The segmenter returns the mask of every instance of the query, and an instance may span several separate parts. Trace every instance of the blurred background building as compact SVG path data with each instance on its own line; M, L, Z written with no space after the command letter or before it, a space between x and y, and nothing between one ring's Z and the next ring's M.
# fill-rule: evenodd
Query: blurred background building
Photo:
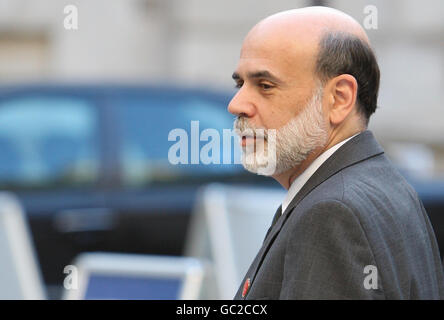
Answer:
M141 81L145 82L172 81L196 86L231 88L232 82L230 75L236 64L243 37L254 24L268 15L283 10L316 4L326 5L345 11L362 24L366 16L363 9L370 4L377 8L377 29L367 30L380 64L382 75L379 109L372 119L370 126L395 160L405 167L411 166L406 158L415 155L416 169L425 174L435 175L444 172L444 105L444 44L442 35L444 31L444 3L440 0L429 0L421 2L414 0L362 0L350 1L344 0L322 1L298 0L257 1L253 0L232 1L184 0L70 0L0 0L0 82L59 81ZM63 9L68 3L78 7L78 30L65 30L63 23L65 16Z

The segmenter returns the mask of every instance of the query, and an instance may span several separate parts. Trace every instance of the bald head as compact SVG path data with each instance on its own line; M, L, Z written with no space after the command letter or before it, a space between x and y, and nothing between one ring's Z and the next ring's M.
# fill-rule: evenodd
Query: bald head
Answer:
M307 7L303 8L285 11L267 17L254 26L245 38L241 51L241 60L263 59L262 61L274 61L277 68L286 71L284 77L295 79L292 84L314 86L315 81L320 80L324 83L333 77L343 74L351 74L357 82L357 96L356 101L367 123L369 116L376 110L376 102L379 84L379 70L366 33L359 23L348 15L338 10L326 7ZM301 80L302 75L304 79L302 84Z
M350 16L336 9L325 7L307 7L303 8L290 10L277 13L266 18L259 22L251 31L249 35L259 35L266 32L271 32L277 37L291 37L301 39L307 39L318 40L327 32L344 32L355 36L368 44L369 40L366 33L357 21Z
M292 55L302 53L306 54L305 61L306 63L317 55L321 40L326 34L337 33L343 33L357 38L369 45L369 40L364 30L357 21L348 15L338 10L326 7L308 7L280 12L265 18L253 27L245 39L241 54L247 49L251 47L256 47L261 44L267 46L269 50L280 51L281 55L287 54Z

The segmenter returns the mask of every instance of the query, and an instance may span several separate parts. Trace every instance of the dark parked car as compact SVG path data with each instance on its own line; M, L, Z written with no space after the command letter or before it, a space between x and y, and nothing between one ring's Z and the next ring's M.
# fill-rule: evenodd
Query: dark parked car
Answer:
M169 133L176 128L185 129L191 141L191 121L199 120L199 131L212 127L222 134L222 129L231 129L234 118L226 109L230 94L168 87L112 86L35 85L0 89L0 188L17 193L27 213L44 280L50 286L61 286L64 277L63 270L77 254L87 251L101 251L182 255L187 228L197 188L207 182L263 183L276 185L272 180L247 173L240 164L207 165L203 164L173 165L168 161L169 148L176 142L167 140ZM201 148L206 142L200 141Z
M412 178L405 174L407 178L417 192L422 201L427 212L434 230L436 236L442 260L444 257L444 181L436 179L430 180L431 179L424 180Z

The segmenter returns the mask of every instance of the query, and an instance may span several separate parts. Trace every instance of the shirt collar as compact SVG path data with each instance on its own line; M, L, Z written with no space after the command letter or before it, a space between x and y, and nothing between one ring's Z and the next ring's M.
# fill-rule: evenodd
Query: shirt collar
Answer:
M358 133L338 143L325 151L320 155L307 167L305 171L298 176L292 183L287 193L287 195L282 204L282 213L284 212L292 200L296 195L300 191L304 185L309 179L326 160L345 143L354 137L360 133Z

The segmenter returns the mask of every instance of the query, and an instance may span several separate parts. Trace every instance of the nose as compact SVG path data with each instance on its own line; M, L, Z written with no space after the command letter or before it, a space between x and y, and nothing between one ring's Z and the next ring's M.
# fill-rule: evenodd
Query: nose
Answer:
M229 103L228 106L228 111L234 115L238 116L253 117L255 111L255 107L253 102L252 100L248 95L244 88L246 87L243 87L239 89L239 90L233 97Z

